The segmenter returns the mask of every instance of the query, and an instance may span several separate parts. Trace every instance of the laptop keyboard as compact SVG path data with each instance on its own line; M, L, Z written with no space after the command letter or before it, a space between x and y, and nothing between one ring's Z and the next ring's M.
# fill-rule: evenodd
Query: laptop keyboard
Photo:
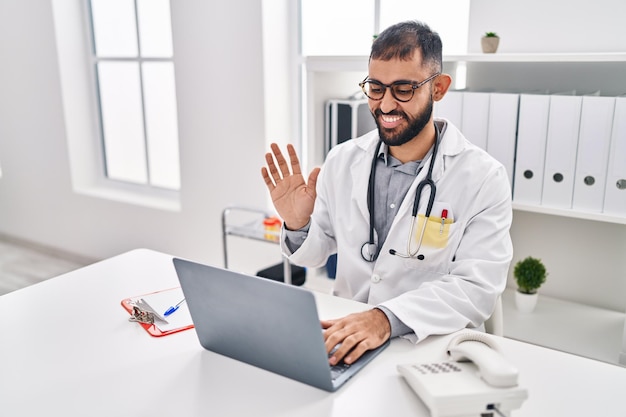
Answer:
M338 364L333 366L330 366L331 375L331 379L334 380L336 379L343 374L346 370L350 368L350 365L345 363L343 361Z
M343 360L338 363L338 364L330 366L331 376L331 378L333 381L343 374L346 370L350 368L350 365L343 362ZM340 346L342 344L338 344L329 352L328 357L330 358L334 353Z

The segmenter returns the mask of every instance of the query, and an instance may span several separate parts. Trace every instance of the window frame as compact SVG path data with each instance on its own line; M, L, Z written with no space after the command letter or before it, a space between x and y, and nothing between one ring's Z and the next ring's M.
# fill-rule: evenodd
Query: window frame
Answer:
M101 174L103 183L109 183L124 190L141 194L150 193L167 198L178 197L181 186L180 173L180 155L178 163L179 179L177 188L171 188L152 184L150 169L150 159L145 97L144 72L143 63L171 63L175 71L174 50L170 57L142 57L137 0L132 0L135 13L135 30L137 46L137 57L119 57L109 56L101 57L97 55L92 6L92 0L84 0L86 22L85 26L89 49L89 61L93 90L93 98L96 112L94 116L97 124L97 143L99 159L98 169ZM106 141L104 129L104 118L102 108L102 98L100 88L100 76L97 64L102 62L128 62L137 64L139 81L141 110L141 119L143 130L144 160L145 183L129 181L110 177L107 166ZM178 115L176 113L177 130L176 144L180 151L180 137L178 127ZM176 80L174 79L174 89L176 93Z
M61 110L63 114L67 154L69 164L68 185L74 193L85 197L171 212L181 212L181 192L177 190L160 189L143 184L135 184L112 180L104 176L104 162L99 132L98 111L96 107L96 82L93 65L90 65L91 48L90 41L89 11L87 9L87 0L51 0L52 7L61 98Z

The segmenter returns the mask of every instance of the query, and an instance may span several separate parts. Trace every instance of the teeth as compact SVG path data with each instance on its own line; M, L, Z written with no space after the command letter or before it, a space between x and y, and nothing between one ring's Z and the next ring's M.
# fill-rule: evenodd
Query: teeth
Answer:
M393 123L400 120L401 118L400 116L396 116L382 115L381 117L384 122L389 123Z

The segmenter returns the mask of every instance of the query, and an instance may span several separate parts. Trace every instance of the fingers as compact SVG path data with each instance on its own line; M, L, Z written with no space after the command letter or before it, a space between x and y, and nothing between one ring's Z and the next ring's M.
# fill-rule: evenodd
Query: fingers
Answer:
M331 365L335 365L342 360L348 364L352 364L357 360L367 351L375 348L383 344L390 337L390 327L385 315L379 310L373 309L365 312L353 314L338 320L322 321L322 325L325 329L324 334L326 348L329 353L339 344L341 344L328 360Z
M344 325L342 321L346 318L338 320L331 320L321 321L322 328L325 329L324 334L325 346L328 353L330 353L334 347L343 341L345 337L343 331Z
M291 170L277 143L270 144L271 152L266 153L265 156L267 167L262 173L264 180L268 187L274 186L282 179L288 176L293 172L294 175L301 175L301 170L298 158L294 147L290 144L287 145L287 149L291 165Z
M288 144L287 147L289 157L291 164L291 168L294 175L298 175L301 174L301 170L298 157L296 153L295 149L292 144Z
M359 338L355 335L346 338L338 347L329 359L329 365L336 365L342 361L347 364L351 364L359 358L369 348L365 348L366 341L364 340L357 341Z
M292 144L287 144L287 150L289 157L290 165L288 164L279 147L276 143L271 143L271 152L266 153L265 156L267 167L262 167L261 173L265 183L271 192L281 180L291 175L301 175L301 168L297 154ZM319 167L312 170L308 179L308 189L315 190L318 177L321 169Z
M351 334L344 338L336 350L329 359L329 364L335 365L343 360L346 364L352 364L357 360L367 351L375 348L381 345L383 342L376 344L375 340L368 336L366 332L359 332L357 333ZM332 345L331 350L340 343L331 343ZM345 335L347 332L341 332Z
M283 178L291 174L289 166L280 149L276 143L272 143L271 146L272 152L274 153L274 157L279 168ZM292 145L288 145L287 148L291 159L291 152L295 155L295 151ZM270 169L271 172L271 166ZM267 161L267 156L266 159ZM273 161L272 164L273 166Z
M326 329L330 327L334 324L335 324L337 320L322 320L320 321L322 329Z
M275 184L270 176L268 171L266 167L262 167L261 172L264 181L270 192L275 188Z
M268 180L274 185L282 179L282 177L279 173L277 167L275 163L274 155L269 152L265 154L265 158L267 166L267 168L264 167L262 170L262 174L266 183L269 187ZM277 151L280 153L280 150Z
M336 355L343 355L343 362L349 365L352 364L362 356L366 352L376 347L372 345L370 339L363 339L351 350L346 349L345 355L343 352L340 352Z
M307 184L310 189L312 190L316 190L316 187L317 179L321 170L318 166L312 170L309 176Z

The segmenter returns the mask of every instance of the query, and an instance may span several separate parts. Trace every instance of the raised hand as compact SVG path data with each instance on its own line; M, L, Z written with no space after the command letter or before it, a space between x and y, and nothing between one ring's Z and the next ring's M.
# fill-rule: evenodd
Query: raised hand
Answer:
M271 143L272 152L268 152L265 156L267 167L263 167L261 173L270 193L275 209L284 222L286 227L292 230L300 229L308 223L313 210L316 197L316 182L321 168L314 168L309 175L307 183L302 175L298 157L293 146L288 143L287 148L291 169L276 143Z

